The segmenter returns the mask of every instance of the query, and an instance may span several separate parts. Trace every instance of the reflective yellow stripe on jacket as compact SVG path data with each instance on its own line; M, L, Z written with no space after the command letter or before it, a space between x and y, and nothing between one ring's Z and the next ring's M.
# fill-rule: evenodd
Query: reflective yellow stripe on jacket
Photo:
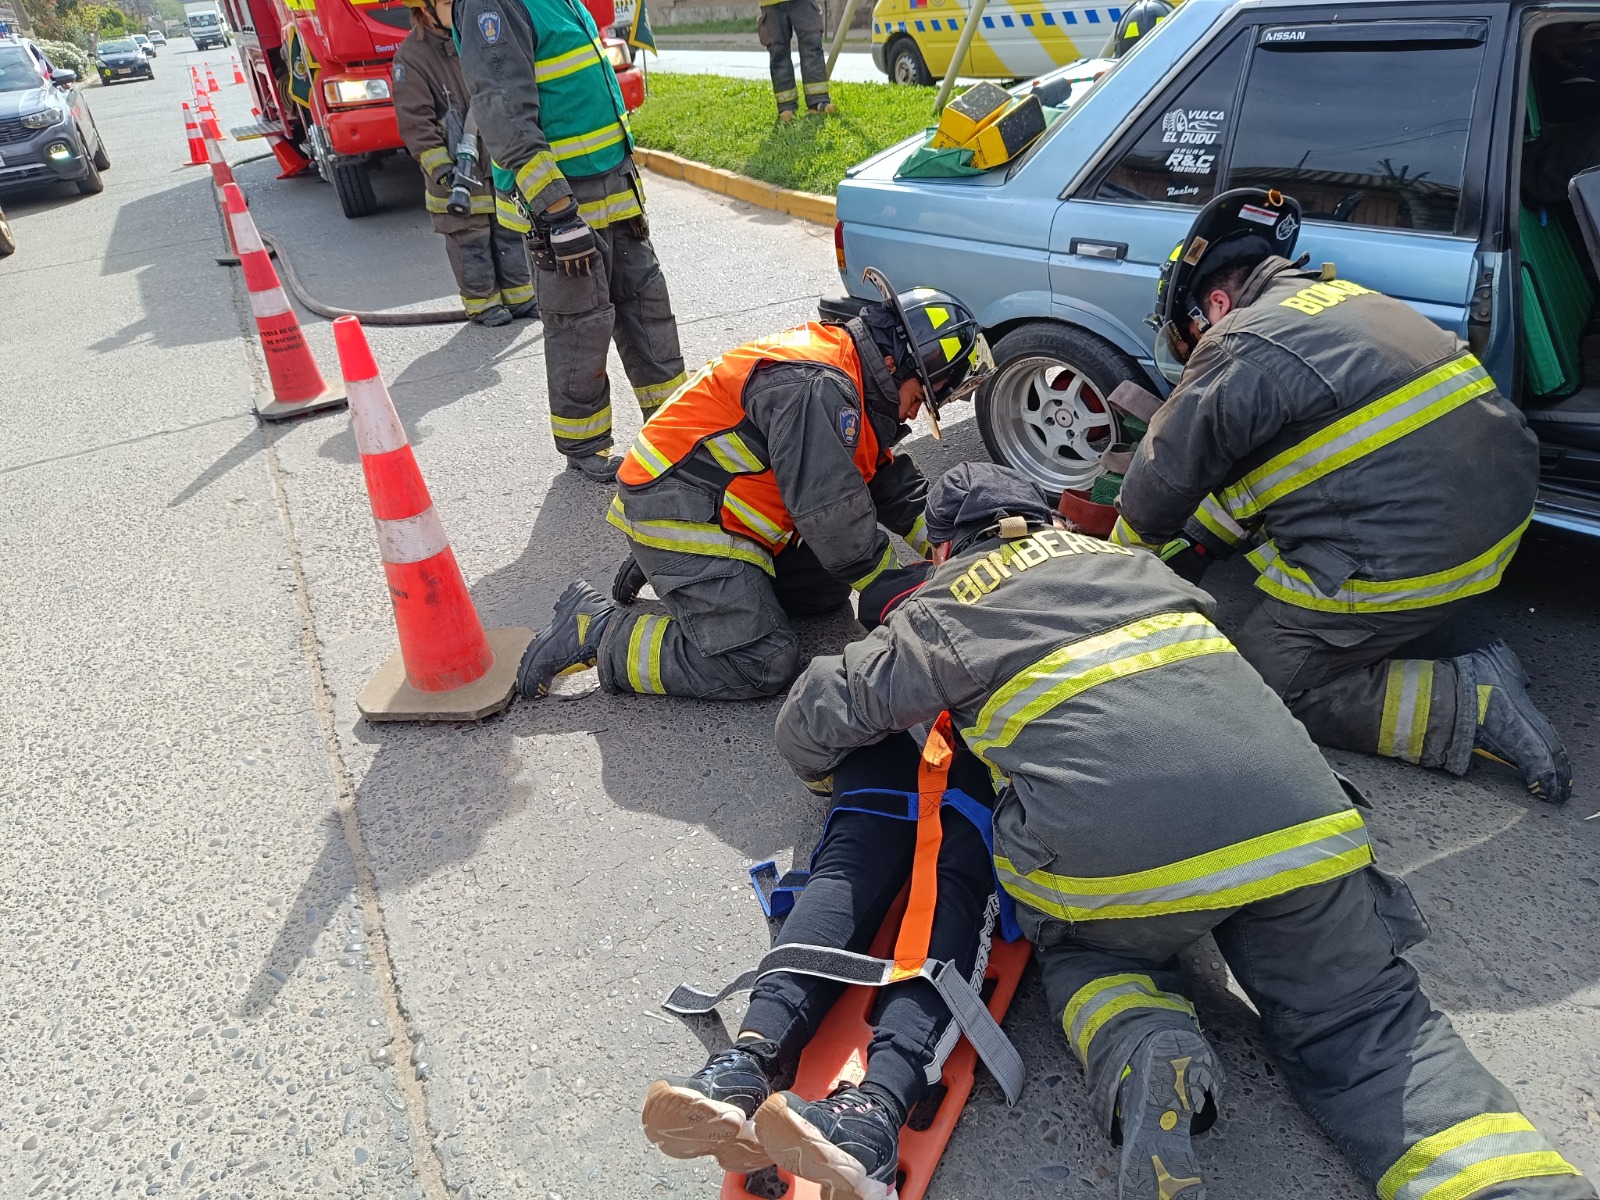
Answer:
M961 731L970 748L987 762L991 750L1009 745L1028 723L1091 688L1111 680L1201 655L1235 652L1231 643L1201 613L1160 613L1058 649L1016 675L993 694L979 712L973 725Z
M600 64L610 67L608 56L601 43L597 40L591 44L548 58L536 58L534 62L535 82L542 85L553 79L561 78Z
M630 189L610 194L598 200L579 203L579 213L591 228L601 229L620 221L641 216L643 211L636 193Z
M613 117L603 126L580 135L550 141L551 151L557 161L571 159L622 142L627 135L625 125Z
M746 539L730 534L719 525L679 520L629 520L619 497L614 497L606 520L634 541L657 549L744 561L760 567L769 574L776 574L771 555L762 547Z
M1006 857L994 856L1000 882L1016 900L1066 922L1136 918L1238 907L1350 874L1374 861L1366 831L1358 811L1348 809L1165 866L1121 876L1071 877L1038 870L1022 874Z
M1416 1142L1379 1180L1376 1189L1379 1200L1462 1200L1494 1185L1538 1177L1582 1174L1559 1154L1521 1113L1490 1113L1476 1116Z
M487 194L480 193L472 195L470 199L469 212L475 215L487 215L496 213L498 209L498 200ZM430 192L425 194L425 209L432 214L444 214L448 212L449 196L437 196Z
M450 151L443 146L424 149L418 159L419 164L428 179L432 180L436 178L443 169L452 165L453 160Z
M1360 458L1387 445L1495 388L1487 372L1472 354L1463 354L1339 419L1277 455L1219 494L1219 498L1235 520L1243 522L1261 513L1274 502Z
M1531 515L1488 550L1459 566L1425 575L1388 581L1348 580L1330 596L1323 593L1303 570L1281 559L1274 543L1268 542L1246 555L1260 573L1256 585L1267 594L1299 607L1328 612L1381 612L1409 610L1435 606L1491 590L1497 586L1514 555L1521 538L1531 520Z

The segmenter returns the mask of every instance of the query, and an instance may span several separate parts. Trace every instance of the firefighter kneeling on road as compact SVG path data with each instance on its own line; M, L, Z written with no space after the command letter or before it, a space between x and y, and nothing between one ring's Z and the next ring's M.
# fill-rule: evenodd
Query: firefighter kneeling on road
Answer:
M1236 634L1238 649L1321 745L1373 753L1463 774L1474 751L1518 768L1533 795L1560 803L1571 793L1571 767L1558 735L1527 695L1521 663L1503 641L1455 658L1430 661L1388 657L1498 584L1531 517L1538 480L1538 444L1518 409L1498 393L1486 370L1462 343L1407 305L1357 284L1290 263L1301 219L1298 203L1277 193L1241 188L1218 197L1203 209L1163 273L1158 295L1156 360L1175 388L1153 417L1122 484L1113 541L1154 550L1192 580L1210 559L1247 546L1266 598Z
M394 100L400 133L409 153L419 162L425 178L426 204L436 231L445 237L448 255L464 307L474 323L494 327L538 315L524 232L497 222L487 157L469 113L469 98L451 32L452 0L403 0L411 10L412 29L395 53L393 71ZM459 187L465 188L466 212L451 212L452 193Z
M530 228L541 310L551 427L557 450L590 480L608 483L616 476L607 358L613 338L642 413L646 419L685 381L683 361L668 289L652 244L621 89L594 22L579 0L459 0L455 17L457 44L480 130L492 154L498 211L504 223Z
M993 369L987 346L968 308L943 292L921 287L897 296L882 275L869 267L867 275L885 296L845 324L812 323L728 352L708 365L646 425L623 460L609 521L628 536L632 558L618 575L614 597L629 604L647 580L671 615L624 613L580 580L559 597L554 620L531 644L519 671L519 690L526 697L544 695L555 675L597 664L605 690L735 700L776 695L791 682L799 666L798 640L786 616L832 612L896 563L886 526L920 551L925 481L912 460L889 451L924 405L937 430L937 409L971 394Z
M1051 527L1043 495L1021 474L991 464L959 464L931 486L927 500L928 534L943 565L876 630L841 656L816 659L798 680L776 720L777 747L804 780L823 781L857 750L948 712L965 743L1003 783L994 811L994 867L1040 960L1049 1006L1083 1068L1095 1119L1121 1147L1120 1200L1198 1200L1206 1193L1190 1139L1217 1116L1224 1080L1181 986L1177 955L1209 932L1263 1020L1266 1039L1291 1090L1383 1200L1445 1197L1505 1200L1593 1200L1596 1191L1527 1121L1510 1092L1480 1065L1399 954L1425 937L1426 925L1404 882L1379 870L1351 787L1331 771L1304 729L1210 620L1213 601L1145 553Z

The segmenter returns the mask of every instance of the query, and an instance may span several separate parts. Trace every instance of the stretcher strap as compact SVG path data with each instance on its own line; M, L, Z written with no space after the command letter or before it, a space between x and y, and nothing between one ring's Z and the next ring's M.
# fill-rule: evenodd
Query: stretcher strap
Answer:
M809 975L855 986L882 987L907 978L928 978L941 997L956 1023L995 1078L1011 1105L1020 1095L1025 1077L1024 1063L980 997L953 962L926 960L909 976L902 974L896 962L834 948L793 944L772 948L756 967L744 973L713 994L680 983L664 1003L664 1009L682 1015L696 1015L710 1012L731 995L751 990L764 975L780 972Z
M896 978L911 978L921 973L928 956L934 915L937 903L937 875L942 836L941 810L953 755L950 715L946 711L936 719L925 742L918 768L918 798L917 833L908 904L902 920L894 951Z

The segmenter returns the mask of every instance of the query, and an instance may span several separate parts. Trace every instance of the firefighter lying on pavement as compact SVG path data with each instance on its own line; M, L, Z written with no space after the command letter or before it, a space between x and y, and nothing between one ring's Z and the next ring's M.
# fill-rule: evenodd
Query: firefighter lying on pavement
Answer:
M468 116L469 99L450 29L452 0L403 0L411 10L412 29L394 54L393 95L399 130L408 152L419 162L425 179L426 203L436 231L445 237L448 257L464 307L474 323L495 326L538 315L524 232L501 225L496 219L487 156ZM447 208L457 181L458 154L464 140L481 168L468 185L469 212L453 214Z
M751 998L735 1042L690 1076L666 1076L650 1085L641 1116L648 1139L676 1159L712 1156L726 1172L753 1172L775 1162L806 1180L834 1186L833 1197L881 1197L898 1161L898 1130L940 1077L960 1034L939 988L928 978L913 975L885 985L875 1005L863 1080L812 1103L780 1088L793 1077L796 1062L845 988L840 979L880 961L868 958L832 963L829 950L864 956L909 877L918 849L919 750L910 735L897 734L845 757L834 774L834 798L804 885L765 963L751 976L674 1011L705 1012L730 993L750 986ZM974 995L981 988L999 904L988 842L993 794L985 768L959 746L943 780L935 887L918 956L947 964ZM897 961L919 899L914 893L895 948ZM799 963L835 971L827 976L783 967Z
M988 464L960 464L929 487L927 529L943 565L876 630L837 657L814 659L787 698L776 724L777 747L804 780L824 780L857 749L948 712L962 738L1002 782L994 812L995 868L1039 957L1050 1008L1082 1065L1095 1119L1121 1145L1121 1200L1197 1200L1205 1193L1190 1138L1213 1121L1223 1097L1221 1072L1184 995L1176 955L1209 932L1263 1019L1265 1037L1291 1090L1382 1198L1594 1198L1595 1190L1526 1120L1509 1091L1478 1063L1399 953L1423 938L1427 928L1404 883L1379 871L1351 788L1333 773L1302 727L1210 620L1212 600L1145 552L1050 528L1049 508L1035 486L1017 472Z
M1382 755L1462 774L1474 751L1516 767L1535 796L1561 803L1570 793L1570 764L1557 734L1526 694L1523 668L1503 641L1448 660L1390 658L1398 649L1454 616L1468 598L1496 587L1531 517L1538 476L1538 444L1518 409L1498 393L1484 368L1458 340L1405 304L1325 272L1306 272L1290 262L1301 216L1295 200L1246 188L1224 194L1204 208L1164 271L1157 300L1157 362L1177 387L1154 415L1122 484L1114 541L1154 548L1192 579L1209 560L1247 542L1265 599L1234 637L1239 650L1321 744Z
M607 483L616 475L607 358L613 339L645 419L685 381L683 361L668 289L652 244L620 86L594 24L579 0L457 0L455 19L457 45L481 134L493 156L497 210L503 222L530 230L541 312L552 433L558 450L588 478Z
M942 292L921 287L897 296L880 273L866 272L885 297L845 324L813 323L728 352L709 365L644 428L623 460L609 521L627 535L633 560L619 574L615 597L627 604L647 578L670 615L624 612L579 580L557 602L554 621L533 640L518 674L523 696L543 695L556 674L597 664L604 690L736 700L779 694L799 670L798 640L786 616L833 611L896 562L886 528L905 537L920 552L924 481L913 460L889 452L924 404L935 423L937 409L974 391L991 369L987 346L966 306Z

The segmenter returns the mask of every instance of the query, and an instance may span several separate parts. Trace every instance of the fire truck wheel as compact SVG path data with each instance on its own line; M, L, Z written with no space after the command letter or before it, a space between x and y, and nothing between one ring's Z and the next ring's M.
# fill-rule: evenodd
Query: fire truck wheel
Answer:
M376 211L377 202L372 185L368 165L364 163L333 166L329 173L343 213L347 218L357 218L366 216Z

